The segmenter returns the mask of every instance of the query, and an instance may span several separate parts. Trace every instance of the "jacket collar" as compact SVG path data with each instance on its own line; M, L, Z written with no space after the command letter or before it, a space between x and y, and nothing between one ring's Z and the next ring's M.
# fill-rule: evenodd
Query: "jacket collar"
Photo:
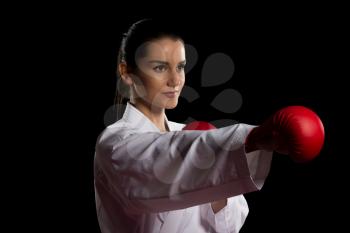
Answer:
M143 132L161 132L157 126L147 117L139 110L129 102L127 102L126 108L123 115L122 120L132 125L137 129ZM168 127L171 132L173 130L171 125L168 120L166 114L165 117L165 123Z

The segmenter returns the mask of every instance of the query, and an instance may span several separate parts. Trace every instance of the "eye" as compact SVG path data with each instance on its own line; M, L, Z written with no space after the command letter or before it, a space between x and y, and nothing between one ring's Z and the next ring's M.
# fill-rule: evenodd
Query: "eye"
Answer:
M185 69L185 64L181 64L180 65L179 64L177 68L180 72L181 71Z
M166 68L168 68L164 65L160 65L156 66L152 69L157 72L162 72L166 71Z

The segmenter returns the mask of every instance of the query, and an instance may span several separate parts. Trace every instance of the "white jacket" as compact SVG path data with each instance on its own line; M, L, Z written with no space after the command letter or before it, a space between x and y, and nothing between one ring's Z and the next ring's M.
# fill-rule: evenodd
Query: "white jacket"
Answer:
M265 151L257 151L245 154L244 142L247 135L254 126L243 124L236 124L231 126L205 131L181 131L185 125L165 120L171 132L162 132L140 111L128 103L122 119L111 125L102 132L97 141L94 165L95 173L95 195L98 220L102 233L184 233L221 232L238 233L248 215L248 205L242 194L261 189L269 171L272 153ZM210 202L228 198L228 202L226 206L214 215Z

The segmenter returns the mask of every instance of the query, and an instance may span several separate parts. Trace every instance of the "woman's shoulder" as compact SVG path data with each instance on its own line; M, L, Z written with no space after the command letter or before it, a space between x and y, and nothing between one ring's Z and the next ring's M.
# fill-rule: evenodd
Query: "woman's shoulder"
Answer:
M97 145L107 145L111 144L112 145L126 137L130 132L132 128L132 127L129 123L122 120L120 120L108 126L102 131L98 137L97 141Z
M146 132L152 132L152 130L150 130L146 127L142 127L142 124L137 126L121 119L121 120L118 121L106 127L99 136L97 142L98 145L114 145L119 141L121 141L130 136L136 134ZM172 121L168 121L169 127L171 131L181 131L185 125L185 124L180 123Z

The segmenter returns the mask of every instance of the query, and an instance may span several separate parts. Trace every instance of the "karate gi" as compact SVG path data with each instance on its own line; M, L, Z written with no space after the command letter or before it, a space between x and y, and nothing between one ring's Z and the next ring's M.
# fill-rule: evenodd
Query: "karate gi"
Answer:
M245 153L244 143L247 135L254 126L245 124L237 124L217 129L205 131L181 131L185 125L170 121L165 116L165 122L171 132L162 132L140 111L128 102L122 119L107 127L97 139L94 165L95 193L97 216L102 233L191 233L214 232L237 233L243 225L249 211L247 203L242 194L261 189L268 174L271 162L272 152L264 151L256 151L249 153ZM221 200L227 198L227 205L214 215L210 202Z

